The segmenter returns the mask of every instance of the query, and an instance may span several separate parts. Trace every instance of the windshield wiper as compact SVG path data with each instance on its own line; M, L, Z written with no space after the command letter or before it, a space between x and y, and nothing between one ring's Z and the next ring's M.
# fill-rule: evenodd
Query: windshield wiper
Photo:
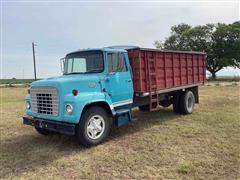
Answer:
M84 74L81 72L73 72L69 73L64 73L64 75L79 74Z
M87 71L84 73L97 73L102 71L98 69L94 69L92 70Z
M94 69L92 70L91 70L84 72L76 72L64 73L64 75L78 74L82 74L91 73L97 73L102 71L103 70Z

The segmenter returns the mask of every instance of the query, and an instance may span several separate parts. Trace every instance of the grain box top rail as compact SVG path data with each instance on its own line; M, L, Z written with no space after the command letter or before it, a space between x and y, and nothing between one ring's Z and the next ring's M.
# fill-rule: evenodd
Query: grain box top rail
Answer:
M140 49L138 50L150 51L165 52L174 53L178 53L193 54L199 54L206 55L206 53L205 52L193 51L187 51L171 50L164 49L150 48L142 48L138 46L124 45L118 45L114 46L110 46L106 48L118 49L131 50Z
M177 53L193 54L199 54L206 55L206 53L205 52L191 51L184 51L174 50L170 50L162 49L164 50L159 49L149 48L142 48L138 47L140 48L131 48L134 49L139 49L145 51L153 51L162 52ZM132 49L128 49L126 50L130 50Z

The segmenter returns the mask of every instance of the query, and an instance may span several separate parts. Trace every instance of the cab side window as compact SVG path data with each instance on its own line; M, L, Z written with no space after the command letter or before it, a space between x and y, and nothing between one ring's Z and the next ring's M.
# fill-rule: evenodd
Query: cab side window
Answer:
M127 70L125 60L125 58L123 53L109 53L108 56L108 66L109 72L126 72Z

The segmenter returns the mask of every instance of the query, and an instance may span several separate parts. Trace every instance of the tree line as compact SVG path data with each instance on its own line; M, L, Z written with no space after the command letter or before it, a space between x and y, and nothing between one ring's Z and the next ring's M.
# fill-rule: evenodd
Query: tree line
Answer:
M154 43L157 48L164 49L172 50L189 51L199 51L207 53L207 64L206 68L211 74L213 78L216 78L216 73L225 67L231 67L240 68L240 21L230 24L226 24L222 23L201 25L195 26L191 26L187 24L182 23L182 24L172 26L171 29L170 36L166 38L163 42L158 40Z

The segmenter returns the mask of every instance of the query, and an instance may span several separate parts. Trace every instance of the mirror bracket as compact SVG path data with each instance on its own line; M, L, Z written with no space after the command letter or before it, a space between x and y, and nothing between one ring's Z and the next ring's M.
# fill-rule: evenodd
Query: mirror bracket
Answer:
M60 61L61 72L64 73L64 68L65 62L65 58L61 58Z

